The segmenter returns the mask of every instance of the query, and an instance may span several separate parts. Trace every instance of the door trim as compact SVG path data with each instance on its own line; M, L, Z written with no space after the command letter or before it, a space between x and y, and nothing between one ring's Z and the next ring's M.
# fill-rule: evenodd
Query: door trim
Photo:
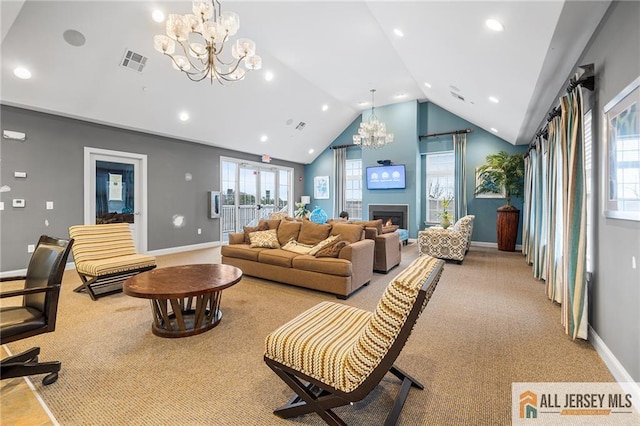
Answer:
M111 150L89 147L84 147L84 225L92 224L94 218L91 217L91 200L94 195L94 188L91 188L91 155L105 155L113 157L119 157L127 159L140 160L140 166L141 192L140 197L141 205L139 219L140 217L140 243L140 250L143 254L147 252L148 234L147 224L148 220L147 207L148 207L147 188L147 155L120 151Z

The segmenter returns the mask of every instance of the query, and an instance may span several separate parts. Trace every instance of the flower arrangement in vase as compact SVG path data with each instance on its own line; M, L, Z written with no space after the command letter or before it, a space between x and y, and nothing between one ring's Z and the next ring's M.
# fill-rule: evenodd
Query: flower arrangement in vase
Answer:
M302 218L306 217L309 212L309 211L306 207L306 203L300 202L295 202L295 205L296 209L294 215L297 218Z
M441 204L443 211L437 214L441 220L440 224L443 229L447 229L451 224L452 219L453 221L453 215L448 211L450 204L453 199L453 196L449 195L441 198Z

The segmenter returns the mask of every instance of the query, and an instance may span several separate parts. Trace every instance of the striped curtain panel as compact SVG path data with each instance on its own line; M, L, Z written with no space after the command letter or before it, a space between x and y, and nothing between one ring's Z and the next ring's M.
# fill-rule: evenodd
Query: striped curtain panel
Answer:
M525 188L523 226L523 254L532 266L534 277L546 281L546 293L550 299L561 304L561 322L567 334L573 338L588 339L588 319L587 310L588 304L586 274L586 186L582 88L580 86L561 98L561 116L553 118L548 124L548 141L537 140L534 148L530 150L525 160Z
M334 213L333 217L338 217L340 213L346 209L346 147L333 148L334 154L335 178L335 184Z
M525 155L524 160L525 169L524 182L523 211L522 252L526 259L528 264L530 264L529 253L532 253L533 239L531 235L532 228L531 223L532 218L531 213L531 207L532 205L531 200L533 188L533 167L532 148L530 148L528 153Z
M453 141L455 161L455 195L455 221L467 215L466 177L466 134L453 134Z
M563 245L563 273L565 281L562 309L562 323L565 328L565 332L573 338L587 339L587 307L586 264L586 192L583 115L584 116L581 88L578 88L561 99L563 121L567 124L563 128L567 136L567 180L566 194L567 202L564 206L564 215L563 226L565 231Z
M558 195L562 194L561 165L559 158L562 136L560 130L560 126L561 122L560 117L556 117L548 124L548 131L549 135L547 160L548 178L547 185L548 205L547 244L546 255L548 272L547 270L546 286L547 296L555 302L562 303L562 288L563 281L562 270L562 247L563 231L562 198Z

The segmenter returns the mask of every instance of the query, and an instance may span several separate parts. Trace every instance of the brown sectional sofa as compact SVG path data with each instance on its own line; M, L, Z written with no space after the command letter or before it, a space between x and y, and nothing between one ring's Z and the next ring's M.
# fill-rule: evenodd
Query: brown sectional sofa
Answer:
M364 238L364 224L335 223L319 225L309 221L293 221L292 220L263 220L259 226L263 230L267 227L271 230L275 230L280 248L292 239L304 245L315 245L330 236L340 235L340 240L349 243L338 252L336 257L319 257L309 254L301 254L279 248L251 247L248 237L250 229L245 228L245 233L234 233L229 235L229 244L221 247L222 263L238 267L247 275L335 294L338 298L345 299L359 288L369 283L373 276L374 251L375 241Z

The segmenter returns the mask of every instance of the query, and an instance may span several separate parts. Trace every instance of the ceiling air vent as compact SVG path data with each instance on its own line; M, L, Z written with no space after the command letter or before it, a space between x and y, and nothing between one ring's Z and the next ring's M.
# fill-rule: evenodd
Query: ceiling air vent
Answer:
M120 66L140 72L141 72L145 66L148 58L140 54L127 49L122 60Z
M296 127L296 130L302 131L306 125L306 123L301 121L301 123L300 121Z
M464 102L465 102L465 98L462 96L456 93L452 92L450 92L453 97Z

